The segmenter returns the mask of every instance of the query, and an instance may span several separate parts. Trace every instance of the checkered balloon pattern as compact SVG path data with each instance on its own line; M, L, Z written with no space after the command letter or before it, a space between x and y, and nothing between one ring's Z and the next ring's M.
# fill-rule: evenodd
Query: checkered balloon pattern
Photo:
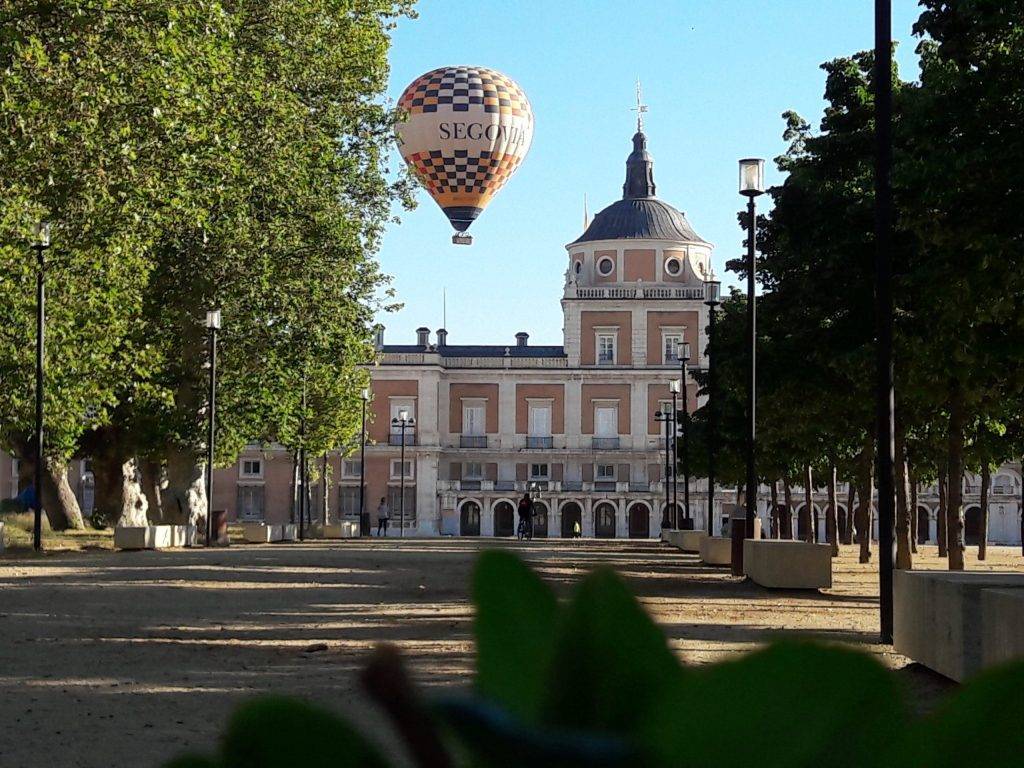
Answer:
M509 179L525 157L532 139L533 117L527 96L516 83L502 73L479 67L458 66L436 69L416 79L403 92L398 105L408 118L398 127L401 153L413 172L450 218L452 208L482 210L494 195Z

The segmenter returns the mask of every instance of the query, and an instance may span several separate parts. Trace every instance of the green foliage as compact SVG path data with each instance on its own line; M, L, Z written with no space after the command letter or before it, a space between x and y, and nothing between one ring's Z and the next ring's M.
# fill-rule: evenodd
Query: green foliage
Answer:
M440 698L431 709L457 765L597 767L672 766L811 768L818 765L906 768L938 768L968 765L1016 766L1024 743L1020 727L1024 662L993 670L966 684L932 715L915 719L908 714L896 676L870 656L840 647L784 641L719 664L686 668L667 646L665 638L619 577L608 571L593 572L580 583L567 602L559 604L550 588L512 554L490 551L481 557L473 580L478 657L474 695ZM306 703L273 697L244 704L232 719L218 759L186 756L167 768L273 768L387 764L361 736L337 717Z

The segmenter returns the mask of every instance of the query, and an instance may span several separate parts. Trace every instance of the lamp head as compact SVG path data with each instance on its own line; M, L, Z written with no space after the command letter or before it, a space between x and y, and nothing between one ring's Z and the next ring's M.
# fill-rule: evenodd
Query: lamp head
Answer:
M739 190L740 194L751 197L757 196L764 193L764 160L759 158L747 158L739 160Z
M398 412L398 421L409 421L409 410L403 409Z
M45 248L50 246L51 223L49 221L39 220L34 227L34 233L35 243L37 246Z
M675 379L670 382L669 389L672 394L679 394L681 389L680 385L680 381L677 379Z
M721 283L719 280L712 279L705 281L705 289L706 303L709 305L718 305L720 302L720 295Z
M363 388L361 391L361 399L364 401L368 401L370 398L370 392L369 388Z
M690 344L685 342L679 344L677 348L677 360L682 363L687 362L690 358L691 351Z
M219 330L221 327L222 318L220 309L214 309L216 310L211 310L206 313L206 326L208 330Z

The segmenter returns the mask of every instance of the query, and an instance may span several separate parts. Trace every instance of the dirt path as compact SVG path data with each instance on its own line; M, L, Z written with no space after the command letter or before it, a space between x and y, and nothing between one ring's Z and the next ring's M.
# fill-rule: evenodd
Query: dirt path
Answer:
M473 557L487 541L459 540L372 540L164 552L58 554L0 562L0 764L22 768L74 766L156 766L186 749L210 750L236 702L261 691L302 695L349 714L383 736L377 717L356 689L354 674L367 650L383 639L400 645L421 684L428 686L467 686L472 665L471 614L466 595ZM607 564L624 574L687 662L702 663L748 649L775 636L808 635L856 644L897 669L909 661L874 643L877 624L877 581L870 566L859 566L850 547L836 564L836 588L824 594L773 593L738 581L662 544L583 541L496 545L518 548L563 595L584 571ZM932 700L947 686L940 678L910 668L902 673L916 694ZM1023 567L1015 550L994 548L986 568ZM922 565L939 566L933 549ZM318 642L328 645L326 651L307 651Z

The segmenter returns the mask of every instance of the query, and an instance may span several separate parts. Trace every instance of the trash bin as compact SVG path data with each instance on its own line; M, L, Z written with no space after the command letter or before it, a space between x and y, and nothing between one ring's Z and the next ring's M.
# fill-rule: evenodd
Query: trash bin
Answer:
M212 510L212 524L211 528L212 532L212 545L217 546L229 546L227 510Z
M372 532L370 513L368 512L362 512L360 515L360 536L370 536Z

